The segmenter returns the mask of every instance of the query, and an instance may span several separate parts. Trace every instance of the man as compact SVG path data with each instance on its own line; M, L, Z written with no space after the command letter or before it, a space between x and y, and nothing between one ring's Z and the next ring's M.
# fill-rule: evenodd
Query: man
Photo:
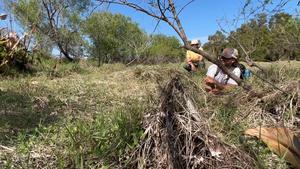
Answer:
M204 60L202 55L201 55L189 50L187 50L186 55L186 62L187 64L183 67L188 71L196 71L198 67L204 68L205 66ZM198 40L192 40L191 42L191 46L198 49L202 50L202 48L200 46L200 41Z
M207 76L204 81L205 83L205 90L210 93L219 94L221 90L226 89L228 89L239 84L222 71L217 65L214 64L208 67ZM225 66L228 69L235 75L240 78L241 72L240 68L236 65L238 65L238 52L236 49L232 48L225 48L219 58L220 60Z

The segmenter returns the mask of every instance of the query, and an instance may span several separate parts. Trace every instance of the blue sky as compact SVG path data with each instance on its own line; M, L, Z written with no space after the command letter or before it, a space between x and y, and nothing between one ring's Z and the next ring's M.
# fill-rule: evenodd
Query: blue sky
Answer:
M222 0L196 0L184 9L184 10L179 17L180 17L183 26L189 39L194 39L196 38L201 40L202 42L206 40L208 36L214 34L218 28L217 20L225 17L232 18L238 13L239 7L241 4L240 0L229 0L233 3L227 3ZM146 15L132 9L126 8L122 6L110 6L109 10L116 13L120 13L127 16L131 17L133 21L137 22L141 28L145 30L146 32L151 33L154 31L157 21L154 19ZM177 36L176 32L168 25L164 23L160 23L155 33L160 33L168 35L172 35Z
M237 28L244 20L242 20L236 24L233 24L233 19L238 18L238 14L239 15L245 0L196 0L189 5L188 5L180 15L180 17L183 26L189 39L200 39L204 44L207 40L207 37L215 33L219 29L218 22L227 30L232 30ZM157 22L156 20L146 15L134 10L127 7L115 5L110 5L108 10L114 13L120 13L127 16L132 18L133 21L139 24L139 26L149 34L153 33L155 26ZM161 22L155 31L155 33L159 33L178 37L175 31L171 29L171 27L166 24ZM295 9L300 9L297 5L298 0L291 0L289 4L285 6L285 10L290 13L295 11ZM0 21L0 27L9 27L9 21L7 20L5 21ZM175 3L184 4L190 0L175 0ZM3 5L1 0L0 1L0 13L4 13ZM13 25L14 29L20 30L15 23ZM228 23L224 22L228 20ZM100 8L99 10L104 10Z
M204 44L207 40L208 36L213 34L219 29L218 22L227 31L236 29L239 25L246 21L241 18L240 22L234 22L233 20L240 17L238 17L244 4L245 0L196 0L187 6L181 14L180 17L182 24L189 39L200 39ZM154 31L157 21L154 19L146 15L134 10L127 7L121 6L112 5L108 8L111 12L118 13L131 17L133 21L138 23L140 27L148 33L152 33ZM155 33L160 33L168 35L173 35L178 37L175 31L169 26L167 24L161 23L158 27ZM291 0L285 7L285 11L290 12L288 13L294 12L297 7L297 0ZM175 2L179 2L183 5L190 0L175 0Z

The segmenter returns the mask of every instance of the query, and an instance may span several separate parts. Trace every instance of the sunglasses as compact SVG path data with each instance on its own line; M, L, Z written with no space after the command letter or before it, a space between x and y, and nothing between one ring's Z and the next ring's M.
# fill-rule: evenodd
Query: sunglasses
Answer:
M229 60L233 58L227 58L222 56L221 55L220 60Z

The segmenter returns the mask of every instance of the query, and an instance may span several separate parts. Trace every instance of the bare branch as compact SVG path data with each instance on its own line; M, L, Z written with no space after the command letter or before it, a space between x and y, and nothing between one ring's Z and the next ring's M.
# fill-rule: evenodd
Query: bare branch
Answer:
M179 16L180 14L184 9L186 7L191 4L191 3L195 1L196 0L191 0L183 6L179 11L177 15Z
M287 5L292 0L281 0L278 2L276 2L277 5L273 7L272 5L274 4L274 0L267 1L263 0L256 0L257 3L252 3L255 1L251 0L247 0L244 5L241 13L244 15L245 19L257 14L261 13L266 12L270 14L275 14L279 12L282 12L283 7Z
M154 13L152 12L150 12L140 6L136 4L127 2L128 1L121 0L117 1L113 0L96 0L102 3L109 3L113 4L124 5L130 7L134 9L142 12L148 15L158 19L164 19Z
M91 16L94 11L99 7L102 5L103 5L104 2L100 2L100 4L96 5L91 11L88 16Z
M165 3L164 5L163 9L164 8L163 10L160 3L160 0L157 0L158 7L161 14L161 16L164 20L168 17L165 16L165 13L167 9L165 7Z
M169 0L169 5L174 18L177 24L180 34L180 36L184 42L185 44L188 40L187 37L181 23L180 19L178 18L178 14L177 14L173 0Z

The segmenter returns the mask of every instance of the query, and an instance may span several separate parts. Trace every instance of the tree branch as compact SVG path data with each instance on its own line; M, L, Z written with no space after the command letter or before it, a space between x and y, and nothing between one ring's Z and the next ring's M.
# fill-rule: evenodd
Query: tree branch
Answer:
M179 16L181 12L182 12L184 8L191 4L191 3L195 1L196 0L191 0L183 6L179 11L177 15Z
M108 3L122 5L130 7L134 9L142 12L148 15L158 19L164 19L159 16L151 12L150 12L138 5L133 3L130 3L124 0L114 1L116 0L95 0L100 2L103 3Z
M180 34L180 36L184 42L186 44L188 40L184 30L181 23L180 19L178 17L175 7L173 0L169 0L169 4L171 9L171 11L177 24Z

